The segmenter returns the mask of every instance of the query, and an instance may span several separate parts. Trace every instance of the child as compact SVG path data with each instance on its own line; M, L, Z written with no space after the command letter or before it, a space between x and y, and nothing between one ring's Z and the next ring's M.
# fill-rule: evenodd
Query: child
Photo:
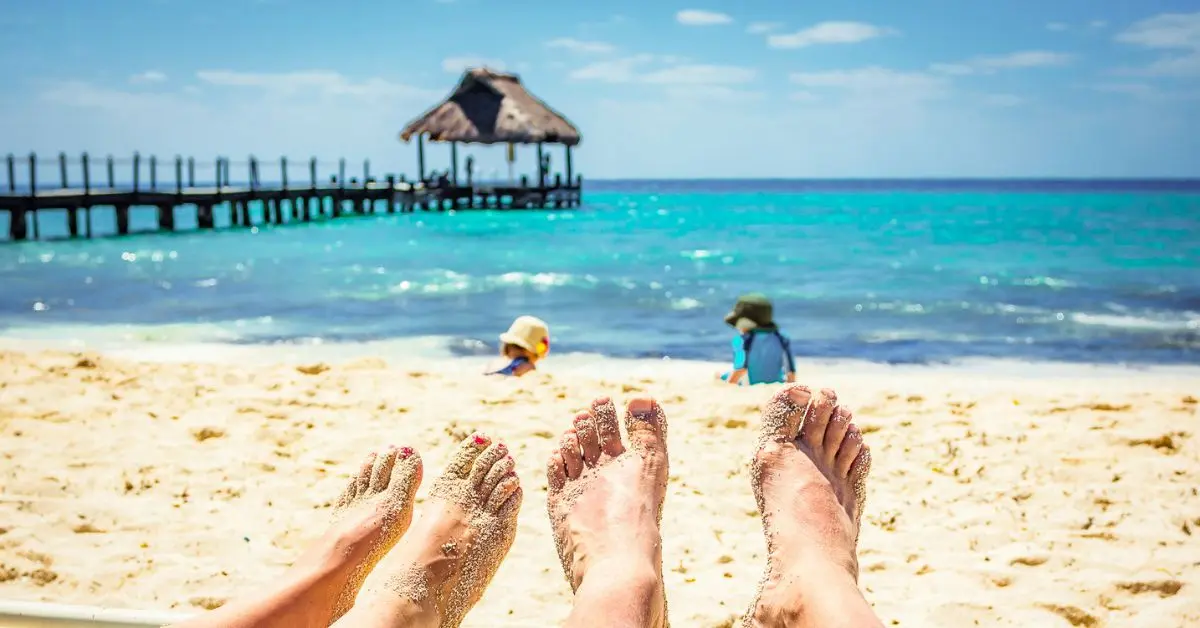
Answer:
M486 373L492 375L521 376L535 369L536 363L548 354L550 347L550 340L548 328L545 322L533 316L521 316L514 321L508 330L499 336L501 344L501 355L510 361L503 368Z
M733 309L724 319L726 323L736 328L739 333L733 340L733 370L722 375L720 379L739 385L744 382L749 384L787 382L795 382L795 367L789 340L773 322L773 307L769 299L761 294L748 294L739 297Z

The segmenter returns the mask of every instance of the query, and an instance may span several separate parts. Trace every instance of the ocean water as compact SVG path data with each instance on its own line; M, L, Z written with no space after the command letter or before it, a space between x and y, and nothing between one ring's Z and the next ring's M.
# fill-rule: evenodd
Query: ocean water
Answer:
M583 209L553 211L471 211L383 215L284 227L193 234L194 213L179 211L177 234L77 241L0 242L0 337L109 338L148 343L303 344L421 339L419 351L457 355L492 354L497 334L518 314L544 317L552 328L553 353L728 360L731 331L721 320L739 293L759 290L774 297L778 321L801 357L853 358L892 363L927 363L982 358L1148 364L1200 364L1200 182L639 181L588 183ZM112 213L100 209L91 217L97 233L113 231ZM43 217L42 235L64 235L65 218ZM133 229L152 227L152 209L134 210ZM0 233L7 235L7 217L0 213Z

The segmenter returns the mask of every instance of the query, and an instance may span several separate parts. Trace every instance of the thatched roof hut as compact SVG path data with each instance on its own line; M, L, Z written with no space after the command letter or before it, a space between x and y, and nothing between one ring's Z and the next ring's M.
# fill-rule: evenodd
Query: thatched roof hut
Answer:
M408 124L400 134L400 139L406 143L414 136L427 136L431 141L438 142L495 144L500 143L527 144L560 144L570 147L580 143L581 135L577 128L563 116L526 90L517 75L495 71L487 68L472 68L465 71L457 86L449 97Z

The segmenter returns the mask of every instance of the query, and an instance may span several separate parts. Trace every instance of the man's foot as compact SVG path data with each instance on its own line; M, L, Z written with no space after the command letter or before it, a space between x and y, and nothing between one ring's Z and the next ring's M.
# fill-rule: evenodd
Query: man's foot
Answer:
M667 424L661 408L651 399L630 400L624 417L630 448L622 442L615 408L609 398L594 400L589 412L576 415L573 428L566 431L548 463L548 511L562 567L577 599L568 625L623 625L626 620L632 625L661 626L666 625L666 603L663 589L660 523L668 479ZM612 615L627 610L634 615L623 620Z
M435 481L421 514L406 536L405 542L388 555L368 580L358 602L343 620L343 624L357 626L437 626L442 628L459 626L466 614L480 598L513 543L522 495L513 460L502 443L494 443L484 435L473 435L460 445L446 471Z
M327 627L350 608L367 574L406 532L412 519L414 497L422 476L421 458L412 448L392 446L381 452L369 454L336 502L333 524L270 589L261 594L241 599L179 624L179 628L238 627Z
M826 389L814 396L806 386L791 386L777 393L764 410L759 440L752 464L752 487L761 513L768 552L768 564L758 595L746 618L745 625L798 626L859 625L873 617L857 589L858 570L856 548L871 457L849 410L838 406L836 392ZM842 616L829 615L841 606Z

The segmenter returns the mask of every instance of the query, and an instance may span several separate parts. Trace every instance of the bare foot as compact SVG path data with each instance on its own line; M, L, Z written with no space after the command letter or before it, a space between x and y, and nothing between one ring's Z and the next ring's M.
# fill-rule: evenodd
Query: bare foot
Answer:
M471 607L479 600L513 542L522 492L506 447L482 435L473 435L460 444L448 468L435 482L419 517L407 534L404 542L386 557L368 580L358 602L339 624L359 626L419 626L458 627Z
M617 625L666 626L666 603L663 589L660 523L668 476L665 417L660 407L651 399L635 399L628 403L625 420L629 449L622 442L615 408L609 398L594 400L590 411L576 415L573 428L563 433L559 450L551 454L548 465L548 511L563 570L577 598L567 625Z
M359 471L335 503L334 522L321 543L316 546L322 560L332 560L348 569L332 616L324 625L332 623L352 606L360 588L379 560L392 549L409 528L413 517L413 501L424 472L420 457L412 448L391 446L383 452L370 454L361 465Z
M412 448L392 446L381 452L369 454L336 502L333 524L272 587L258 595L244 598L179 624L179 628L236 627L327 627L350 608L367 574L406 532L412 519L414 495L422 477L421 459Z
M777 393L764 410L760 436L752 466L752 486L762 517L768 552L768 564L755 601L744 625L794 626L879 625L857 588L858 569L856 547L871 457L849 410L838 406L836 392L826 389L814 396L806 386L791 386Z

